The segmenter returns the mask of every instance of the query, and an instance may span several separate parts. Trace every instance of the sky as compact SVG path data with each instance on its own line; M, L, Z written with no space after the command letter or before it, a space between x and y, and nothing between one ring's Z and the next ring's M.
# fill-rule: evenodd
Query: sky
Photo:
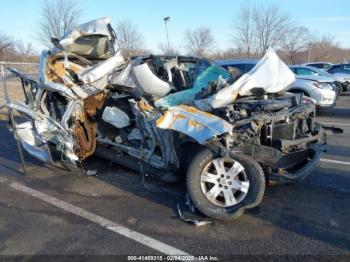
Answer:
M159 43L166 43L166 36L163 18L168 16L172 17L168 23L169 36L171 44L181 49L184 41L184 32L188 29L193 29L203 26L210 28L216 41L216 46L219 50L235 46L230 37L232 33L232 21L244 0L178 0L172 1L164 0L77 0L79 6L82 11L81 23L101 17L107 16L111 17L113 22L126 19L136 24L143 37L144 46L155 53L159 52ZM306 27L318 35L329 35L343 47L350 48L350 1L346 0L263 0L255 2L260 5L276 4L298 24ZM12 35L15 39L32 42L38 51L43 48L37 38L40 15L43 0L17 1L0 0L1 5L0 26L0 32Z

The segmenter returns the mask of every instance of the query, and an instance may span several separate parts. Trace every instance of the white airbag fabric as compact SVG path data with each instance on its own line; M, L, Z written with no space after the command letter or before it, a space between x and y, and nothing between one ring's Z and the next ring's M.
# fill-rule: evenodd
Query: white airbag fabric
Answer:
M119 109L115 107L106 107L103 113L102 118L104 121L109 123L114 126L118 128L123 128L130 125L130 119L126 113Z
M237 97L237 95L244 96L252 95L251 90L254 88L263 88L266 93L278 93L287 90L290 85L295 81L295 75L281 59L277 55L270 47L263 58L257 63L253 69L244 75L231 85L221 90L210 98L208 102L214 108L223 107L233 102Z
M145 63L140 65L133 67L133 72L136 80L141 89L146 93L158 97L162 97L166 95L170 92L171 88L169 84L165 82L160 79L150 70L149 66Z

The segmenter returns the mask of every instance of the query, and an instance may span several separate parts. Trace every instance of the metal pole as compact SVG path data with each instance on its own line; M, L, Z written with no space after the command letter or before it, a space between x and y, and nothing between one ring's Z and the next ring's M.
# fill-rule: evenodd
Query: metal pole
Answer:
M0 67L1 65L1 69L2 77L5 77L5 74L4 65L1 61Z
M309 63L311 58L311 48L312 44L310 41L309 45L308 54L308 58L307 62Z
M170 19L170 17L165 17L164 20L165 28L166 32L167 42L168 52L170 48L170 44L168 32L167 23Z
M19 153L22 167L23 173L23 175L26 175L26 170L24 156L22 148L20 141L20 139L17 133L17 129L15 119L14 121L13 110L10 108L8 108L9 112L10 121L12 126L14 135L15 135L17 146Z

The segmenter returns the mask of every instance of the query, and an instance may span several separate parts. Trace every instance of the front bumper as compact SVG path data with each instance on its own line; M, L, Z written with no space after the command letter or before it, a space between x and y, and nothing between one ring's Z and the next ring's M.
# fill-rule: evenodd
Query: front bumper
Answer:
M282 182L286 182L294 180L302 180L306 178L314 169L318 162L319 162L321 153L326 149L326 145L324 144L318 144L313 147L314 148L310 148L309 147L307 156L308 155L307 159L303 165L297 169L293 171L290 171L283 168L278 168L276 172L273 173L273 175L276 180L277 181Z
M315 100L316 107L319 109L323 109L330 108L334 107L336 103L337 95L335 91L333 90L325 89L315 88L311 94L309 96Z
M294 140L282 140L282 144L286 147L296 146L304 144L308 144L305 149L285 154L284 154L274 166L274 172L272 172L272 175L275 180L279 182L286 182L294 180L301 180L311 173L317 164L320 158L321 153L326 149L326 136L322 128L321 128L318 134L307 138L298 139Z
M335 107L336 105L336 101L335 101L331 104L320 104L316 105L316 108L320 110L331 109Z

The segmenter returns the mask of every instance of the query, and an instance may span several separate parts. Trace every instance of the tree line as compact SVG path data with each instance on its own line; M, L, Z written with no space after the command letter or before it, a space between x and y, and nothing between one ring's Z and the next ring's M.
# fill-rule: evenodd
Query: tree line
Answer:
M187 29L183 34L183 46L177 46L159 43L159 48L164 55L176 55L183 54L216 59L241 58L260 58L269 47L273 47L284 61L289 64L311 61L317 61L344 62L344 59L350 59L350 49L341 48L330 36L318 36L307 28L297 23L277 5L263 5L253 4L249 1L242 4L240 8L233 18L228 30L228 35L233 47L221 51L217 46L215 38L210 28L204 25L200 27ZM80 22L82 12L76 2L72 0L45 0L42 7L39 26L38 39L44 46L50 46L51 38L60 38ZM130 20L120 20L114 26L119 46L125 57L151 54L144 44L144 38L137 25ZM0 60L29 62L38 60L31 43L15 40L10 36L0 32Z

